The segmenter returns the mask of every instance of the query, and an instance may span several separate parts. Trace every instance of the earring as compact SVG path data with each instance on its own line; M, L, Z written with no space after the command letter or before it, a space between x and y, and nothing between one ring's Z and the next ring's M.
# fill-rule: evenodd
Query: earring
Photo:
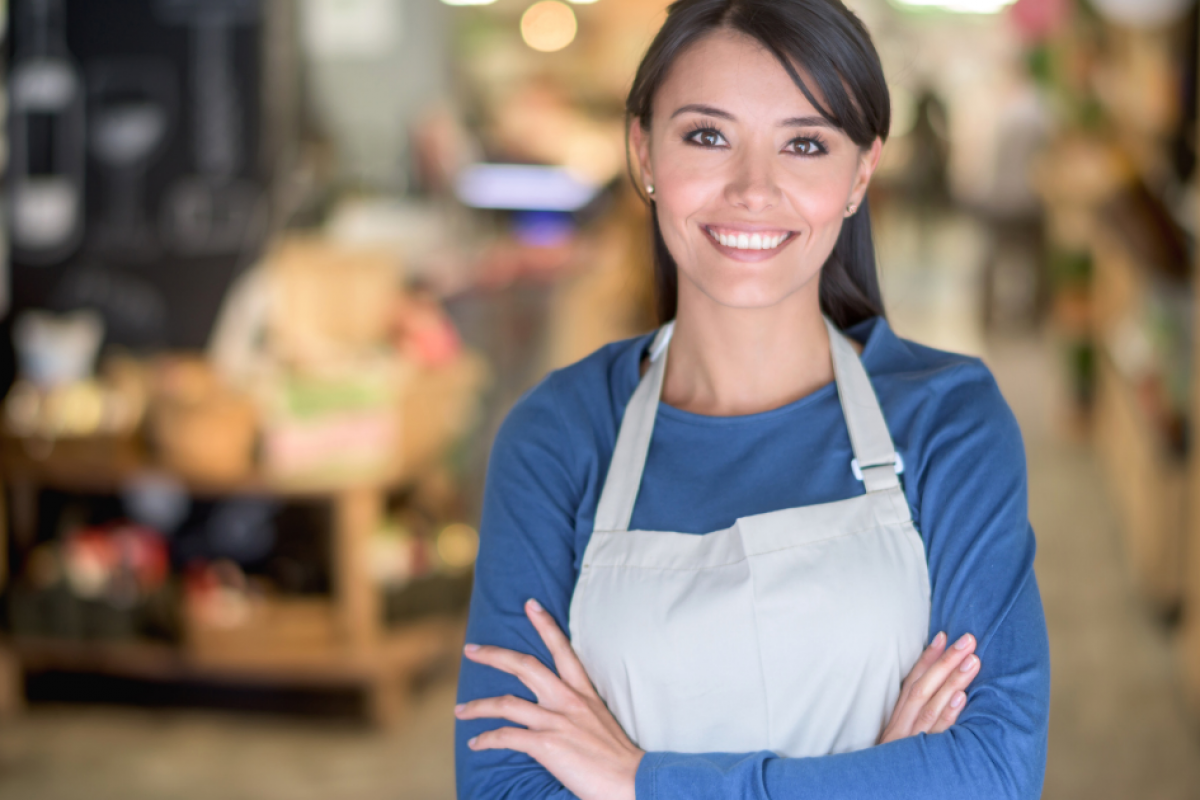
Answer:
M655 187L651 184L647 184L646 188L647 194L653 196L655 193Z
M857 206L853 204L849 204L846 208L846 216L852 216L857 210Z

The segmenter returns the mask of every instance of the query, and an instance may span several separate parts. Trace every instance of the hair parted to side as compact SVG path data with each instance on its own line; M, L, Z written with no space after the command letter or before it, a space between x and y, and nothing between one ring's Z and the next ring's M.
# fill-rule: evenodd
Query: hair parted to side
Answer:
M858 147L869 147L876 137L886 140L890 125L890 97L877 51L864 24L838 0L677 0L668 7L667 18L642 59L626 102L627 125L638 124L650 129L653 98L679 55L689 46L718 29L736 30L753 38L773 54L819 113L846 133ZM821 273L819 291L821 310L842 329L885 312L879 286L868 204L865 196L858 211L844 221L838 240ZM665 322L676 316L678 284L677 267L665 243L651 197L643 197L651 205L656 294L660 321ZM828 105L820 103L799 72L809 75ZM630 162L630 178L638 185Z

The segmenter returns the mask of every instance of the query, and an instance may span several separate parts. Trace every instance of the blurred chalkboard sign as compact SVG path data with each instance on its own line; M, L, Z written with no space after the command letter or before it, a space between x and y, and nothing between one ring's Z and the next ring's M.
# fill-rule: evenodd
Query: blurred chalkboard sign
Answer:
M268 227L269 169L262 144L266 27L270 0L11 0L8 77L10 162L7 177L13 311L37 306L61 311L90 306L105 315L110 341L140 348L204 346L227 285L261 251Z

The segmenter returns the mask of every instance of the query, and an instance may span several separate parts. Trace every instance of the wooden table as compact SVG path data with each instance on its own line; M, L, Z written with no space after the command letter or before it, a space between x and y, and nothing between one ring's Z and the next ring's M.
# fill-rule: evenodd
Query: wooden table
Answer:
M302 653L261 649L205 652L202 656L187 647L142 641L100 642L48 639L12 638L0 649L0 712L21 707L22 673L48 670L75 671L152 680L198 680L274 685L312 686L351 685L366 689L370 718L383 725L396 721L404 710L414 677L438 662L453 658L462 642L464 621L453 617L432 618L391 630L384 627L380 593L368 570L369 546L382 521L387 493L408 481L405 475L395 474L325 482L277 482L260 475L225 483L176 478L194 498L252 495L312 499L332 503L332 591L326 602L333 626L329 645ZM6 439L0 447L0 471L9 490L11 537L22 551L35 543L39 492L46 489L89 494L114 494L150 470L147 462L134 448L116 446L32 455L20 441ZM0 552L8 552L7 542L0 542ZM0 575L8 576L6 564Z

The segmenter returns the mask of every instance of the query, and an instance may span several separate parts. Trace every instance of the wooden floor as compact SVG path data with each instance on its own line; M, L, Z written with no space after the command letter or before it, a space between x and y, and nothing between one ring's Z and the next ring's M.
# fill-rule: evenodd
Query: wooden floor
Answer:
M452 742L454 687L451 675L427 687L418 698L406 724L384 733L348 715L338 718L217 711L150 710L116 706L37 705L20 721L0 727L0 797L4 800L320 800L444 800L453 796Z

